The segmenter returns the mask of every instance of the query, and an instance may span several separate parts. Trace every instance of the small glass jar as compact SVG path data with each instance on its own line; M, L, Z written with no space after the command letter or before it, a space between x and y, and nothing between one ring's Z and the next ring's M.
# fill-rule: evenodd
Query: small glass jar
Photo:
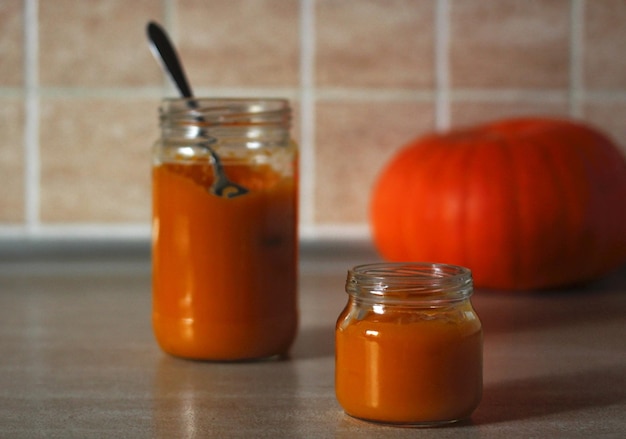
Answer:
M197 99L164 99L160 108L161 137L154 146L152 175L153 189L152 255L153 267L153 328L157 341L163 350L173 355L191 359L232 361L268 357L285 354L295 338L298 323L297 298L298 233L297 228L298 183L297 148L289 133L291 112L288 101L280 99ZM226 179L244 189L241 195L235 196L231 186L224 191L215 189L220 169Z
M338 401L347 414L360 419L393 425L433 426L455 422L469 417L482 399L482 325L469 299L473 291L471 271L462 267L433 263L378 263L358 266L348 271L346 290L349 296L347 305L338 318L336 326L336 394Z

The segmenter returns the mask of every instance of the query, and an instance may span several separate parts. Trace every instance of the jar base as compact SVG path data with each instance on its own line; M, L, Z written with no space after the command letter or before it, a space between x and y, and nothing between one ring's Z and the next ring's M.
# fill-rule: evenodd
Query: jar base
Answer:
M233 358L225 358L197 357L180 355L162 350L168 356L179 360L202 363L223 363L227 364L232 363L234 364L239 363L252 363L275 362L287 361L291 357L289 352L284 353L270 354L261 356Z
M430 421L417 421L397 422L377 420L364 418L352 415L350 413L344 412L348 417L357 421L384 426L406 428L433 428L449 426L455 424L461 423L468 420L468 418L462 418L450 420Z

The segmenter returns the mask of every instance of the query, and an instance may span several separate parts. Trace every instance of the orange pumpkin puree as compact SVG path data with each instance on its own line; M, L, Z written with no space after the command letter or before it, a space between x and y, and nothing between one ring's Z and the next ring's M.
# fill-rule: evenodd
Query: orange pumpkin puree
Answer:
M362 319L342 325L345 315L339 318L336 336L336 393L338 401L349 415L363 419L387 423L410 424L446 422L468 418L480 401L482 393L482 331L479 319L418 319L405 313L395 311L387 314L376 314L371 312Z
M286 353L293 341L297 327L297 251L296 190L294 177L282 177L268 165L224 165L228 177L251 190L246 195L230 199L218 197L207 192L213 178L210 163L198 162L157 164L153 169L153 329L158 342L164 351L177 356L195 359L220 360L237 360L272 356Z

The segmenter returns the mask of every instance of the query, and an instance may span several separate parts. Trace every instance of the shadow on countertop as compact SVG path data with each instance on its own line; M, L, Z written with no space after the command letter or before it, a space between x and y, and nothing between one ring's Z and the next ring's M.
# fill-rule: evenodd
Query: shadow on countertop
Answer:
M595 407L599 408L626 402L626 364L617 364L613 366L559 375L550 375L503 382L485 386L482 402L472 418L471 423L477 425L516 421L568 412L572 412Z
M564 289L527 292L476 290L472 300L487 334L492 334L584 325L601 323L622 322L626 325L626 267L592 283Z

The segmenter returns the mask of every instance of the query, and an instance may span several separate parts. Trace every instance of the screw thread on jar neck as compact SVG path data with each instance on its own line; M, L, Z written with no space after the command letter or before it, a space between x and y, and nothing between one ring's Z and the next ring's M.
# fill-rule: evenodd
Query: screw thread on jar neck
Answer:
M346 293L358 300L389 304L410 305L443 304L466 300L470 297L473 291L473 284L470 270L466 268L447 264L429 263L378 263L357 266L348 271L346 283Z
M244 137L254 139L260 142L266 142L280 144L289 138L289 131L291 123L291 109L288 101L284 99L266 98L201 98L183 99L163 99L159 110L160 124L164 138L183 138L210 137L226 139L232 137L240 138Z

